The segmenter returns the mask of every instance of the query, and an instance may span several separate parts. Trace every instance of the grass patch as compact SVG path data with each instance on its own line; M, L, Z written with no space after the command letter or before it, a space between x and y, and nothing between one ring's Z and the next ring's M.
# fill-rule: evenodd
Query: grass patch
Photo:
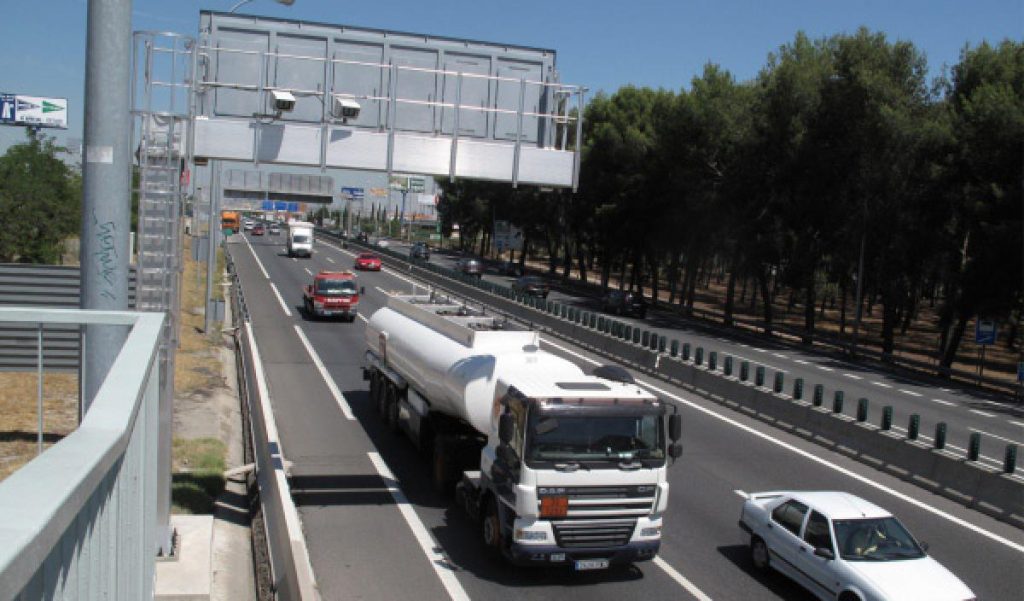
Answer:
M172 512L180 514L208 514L213 513L215 499L223 492L225 485L224 473L225 469L226 447L221 440L210 438L188 439L175 438L172 444Z
M0 481L37 456L36 438L38 426L37 401L37 376L35 372L2 372L0 376ZM44 432L44 448L48 448L78 427L78 385L76 373L48 372L44 374L43 402Z

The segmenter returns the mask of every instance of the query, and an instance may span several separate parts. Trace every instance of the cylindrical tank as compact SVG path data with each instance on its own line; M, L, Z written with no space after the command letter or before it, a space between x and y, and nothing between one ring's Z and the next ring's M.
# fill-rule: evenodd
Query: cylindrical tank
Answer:
M531 333L510 331L488 332L488 343L471 346L461 343L431 327L390 308L385 307L375 312L368 321L365 334L368 348L379 357L383 357L388 367L398 373L418 391L426 396L432 410L460 418L482 433L489 433L493 405L499 380L513 386L518 378L543 378L550 375L551 381L570 380L583 375L583 371L571 362L538 350L531 344L525 344Z

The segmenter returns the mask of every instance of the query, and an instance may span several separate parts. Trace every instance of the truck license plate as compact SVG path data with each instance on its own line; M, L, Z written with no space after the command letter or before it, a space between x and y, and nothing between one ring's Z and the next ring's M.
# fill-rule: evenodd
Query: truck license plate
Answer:
M584 560L575 560L574 567L576 571L593 570L607 569L609 566L609 560L605 559L588 559Z

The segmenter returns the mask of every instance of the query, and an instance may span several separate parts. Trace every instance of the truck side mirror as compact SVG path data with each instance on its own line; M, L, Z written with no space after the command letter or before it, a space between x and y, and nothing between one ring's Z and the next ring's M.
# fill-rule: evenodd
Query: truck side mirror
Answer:
M670 457L674 460L678 459L682 454L683 450L681 444L677 443L672 443L668 448L668 453Z
M499 416L499 441L504 445L510 444L514 436L515 427L514 418L511 413L504 413Z
M681 416L677 413L669 416L669 439L675 442L681 439Z

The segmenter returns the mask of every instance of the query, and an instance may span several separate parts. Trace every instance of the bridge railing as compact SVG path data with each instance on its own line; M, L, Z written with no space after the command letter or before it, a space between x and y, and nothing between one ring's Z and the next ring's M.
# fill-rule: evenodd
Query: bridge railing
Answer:
M68 309L0 308L0 323L126 326L130 333L79 428L0 483L0 599L120 599L131 601L152 598L157 544L157 457L159 377L158 347L164 315L151 313L82 311Z

